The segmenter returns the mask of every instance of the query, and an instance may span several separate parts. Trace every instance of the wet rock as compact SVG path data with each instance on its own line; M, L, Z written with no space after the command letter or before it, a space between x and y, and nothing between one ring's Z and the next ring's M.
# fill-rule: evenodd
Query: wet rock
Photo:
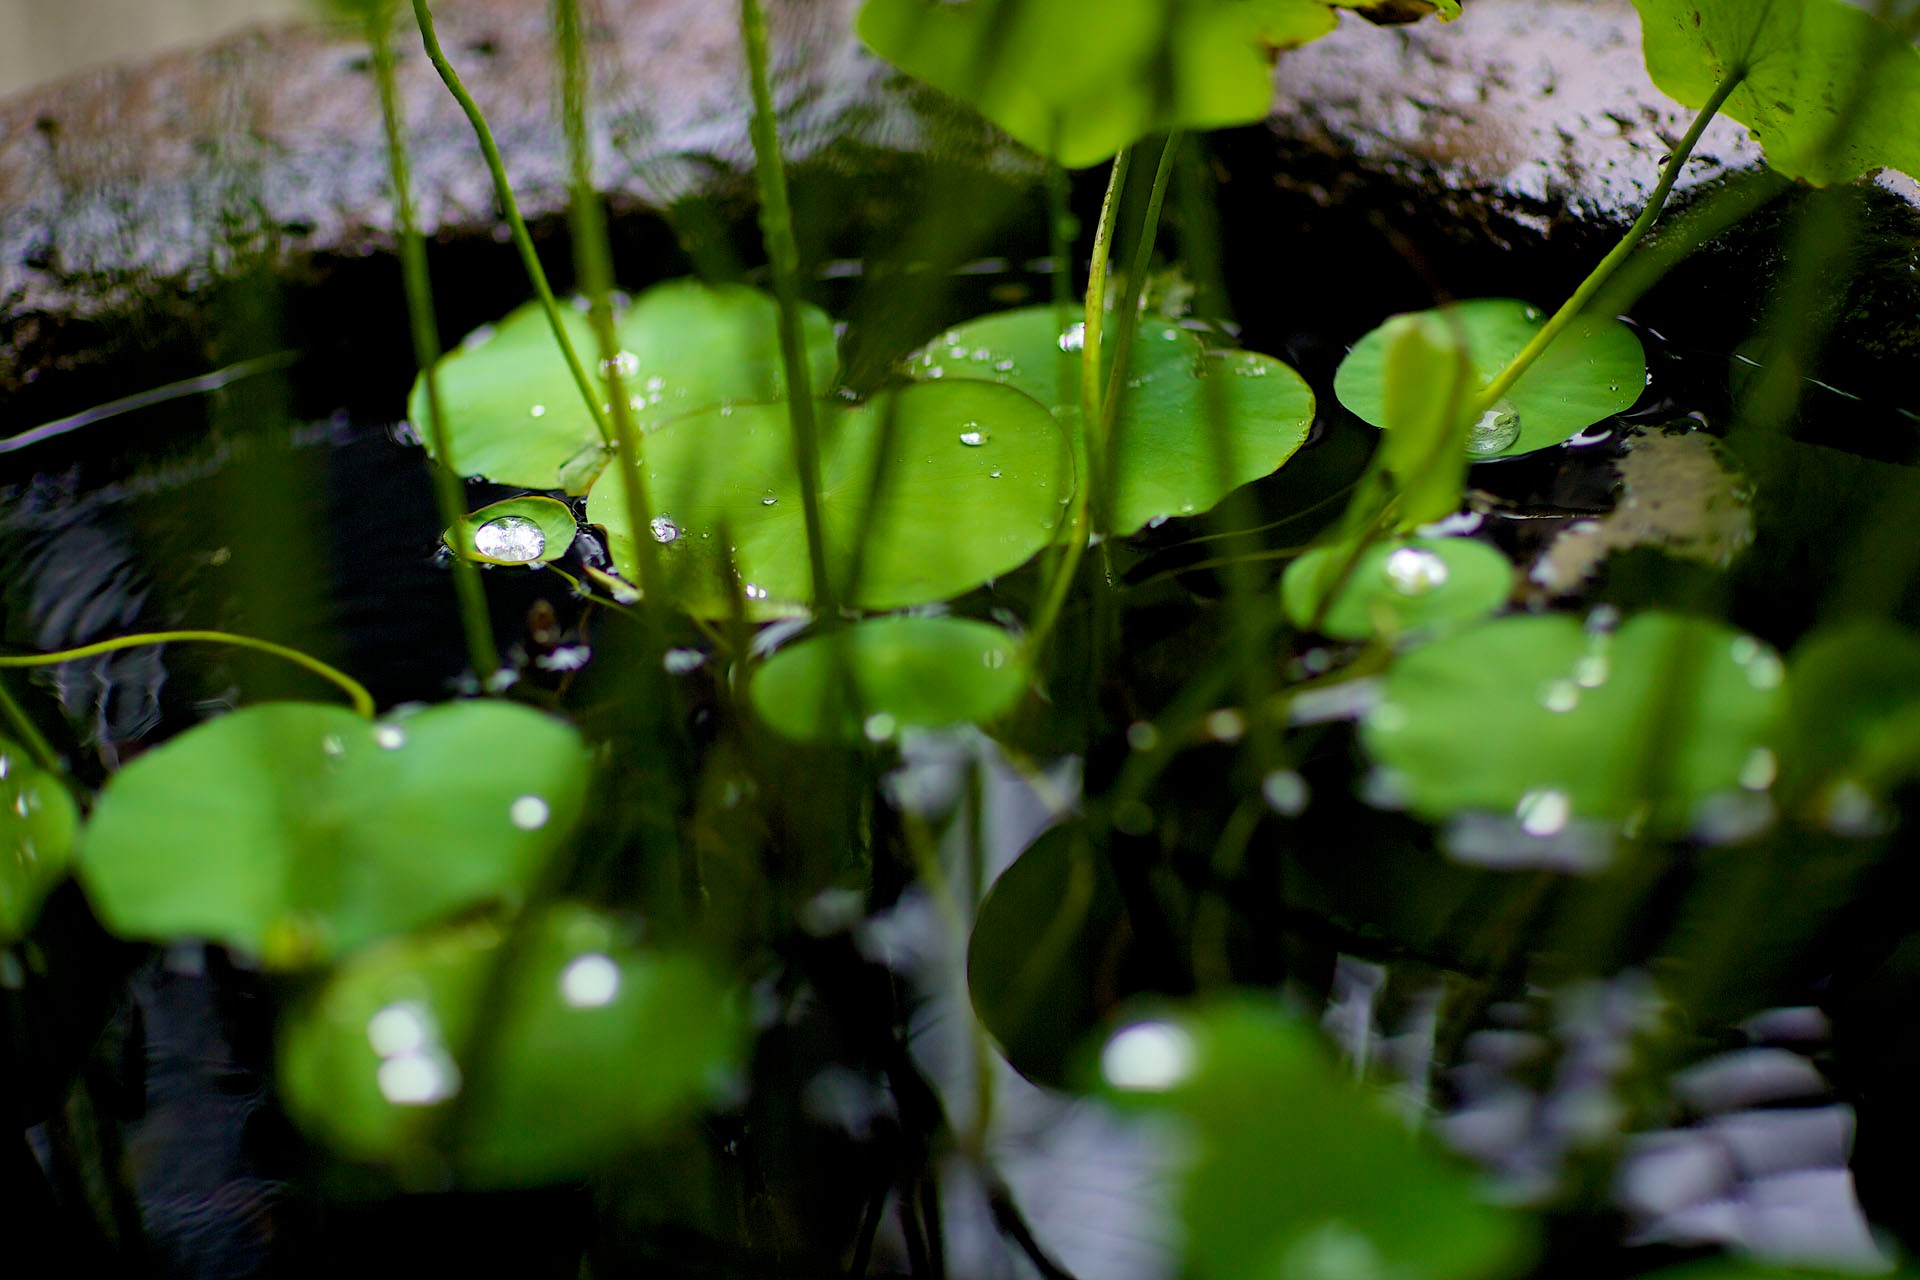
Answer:
M277 271L320 255L360 256L391 249L396 238L377 92L367 49L356 28L295 24L256 29L194 51L91 72L0 102L0 393L15 390L98 332L84 323L115 315L143 315L146 331L180 317L208 285L262 263ZM623 207L665 211L692 199L746 199L752 159L736 9L699 0L597 0L587 39L596 79L592 125L599 183ZM1036 160L868 55L851 33L855 0L770 5L783 149L799 180L813 167L883 174L904 157L937 156L982 174L1030 184L1040 172ZM534 221L564 209L565 165L546 6L509 0L447 0L436 7L441 42L491 123L524 213ZM421 52L417 35L403 25L396 37L403 108L412 131L413 180L421 225L437 237L494 236L504 227L471 130ZM840 210L850 222L864 220L858 207Z

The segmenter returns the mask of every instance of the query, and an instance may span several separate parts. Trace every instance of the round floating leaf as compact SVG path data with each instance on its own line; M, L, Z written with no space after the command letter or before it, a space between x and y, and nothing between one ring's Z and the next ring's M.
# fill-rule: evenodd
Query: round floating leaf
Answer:
M17 940L29 931L47 894L63 879L79 830L79 816L72 797L56 778L39 768L19 745L0 737L0 947Z
M1920 117L1920 49L1914 48L1911 26L1903 36L1858 5L1835 0L1633 0L1642 18L1645 59L1650 77L1661 90L1689 107L1702 108L1729 74L1743 68L1746 75L1724 103L1723 113L1753 129L1764 147L1769 165L1787 176L1818 184L1845 181L1883 165L1920 175L1920 134L1912 123ZM1836 146L1836 126L1851 126ZM1876 68L1871 80L1862 71L1871 64Z
M1332 1063L1322 1040L1269 1005L1237 1002L1176 1018L1138 1021L1119 1030L1101 1051L1101 1068L1108 1095L1130 1106L1169 1113L1186 1123L1192 1142L1179 1196L1187 1250L1183 1273L1202 1278L1388 1276L1409 1280L1472 1280L1517 1274L1527 1259L1529 1236L1520 1216L1487 1205L1476 1196L1471 1173L1421 1145L1402 1116Z
M976 621L946 617L890 617L869 620L781 648L754 676L750 696L757 714L776 731L795 739L883 739L904 728L932 728L990 720L1012 707L1026 687L1026 673L1016 641L1002 629ZM846 700L842 679L851 680L853 698Z
M1130 356L1112 459L1112 531L1125 535L1159 519L1208 510L1236 487L1275 472L1304 443L1314 417L1314 395L1295 370L1269 357L1246 351L1208 351L1193 333L1155 317L1143 317ZM943 333L912 362L910 372L921 379L982 378L1014 386L1048 405L1069 427L1081 452L1079 327L1061 333L1052 307L1034 307L995 313Z
M1849 782L1877 794L1920 773L1920 636L1886 621L1856 619L1825 625L1804 639L1790 656L1786 721L1782 738L1781 772L1788 788L1801 793L1826 783Z
M1516 382L1494 413L1502 416L1483 433L1484 443L1471 450L1476 459L1512 456L1561 443L1591 425L1632 406L1646 387L1645 355L1636 336L1616 319L1588 316L1575 319ZM1545 321L1539 310L1514 299L1473 299L1430 313L1443 323L1458 323L1464 332L1475 387L1488 385L1525 346ZM1384 403L1390 330L1385 324L1360 339L1340 366L1335 377L1335 395L1354 413L1375 426L1385 425Z
M1330 637L1353 640L1450 629L1500 609L1512 592L1514 574L1512 565L1498 549L1468 538L1415 538L1371 546L1361 553L1337 598L1326 610L1318 629ZM1291 623L1303 629L1312 627L1323 600L1354 551L1348 544L1312 549L1289 566L1282 580L1282 602Z
M1019 141L1071 168L1095 164L1148 133L1175 128L1202 129L1261 121L1272 105L1272 52L1318 39L1336 25L1332 6L1372 8L1372 3L1337 0L1195 0L1172 5L1154 0L867 0L857 22L858 33L876 53L917 77L968 102ZM1456 0L1436 0L1421 7L1457 14Z
M1073 469L1064 433L1042 406L1011 389L978 382L907 386L858 406L823 401L818 407L822 512L829 564L845 603L873 611L943 600L1017 568L1053 540L1072 492ZM691 611L717 616L728 611L718 550L725 529L752 609L763 616L805 607L812 595L802 499L786 405L741 405L683 419L649 437L645 462L661 559L673 600ZM589 495L588 518L608 528L617 562L631 574L634 553L620 478L609 472ZM862 536L858 593L849 599L845 587ZM869 502L877 469L883 481L877 503Z
M1134 992L1113 985L1128 939L1126 911L1105 854L1088 842L1084 828L1076 824L1046 831L999 876L980 905L969 946L967 969L974 1009L1008 1061L1027 1077L1046 1084L1066 1084L1073 1076L1072 1052L1110 1012L1114 1001Z
M529 302L442 359L436 373L454 471L506 484L583 493L604 461L603 443L539 306ZM637 297L616 321L621 379L637 424L648 430L692 412L730 402L769 401L784 396L785 383L779 352L776 303L766 295L749 287L673 280L655 286ZM831 386L838 366L831 320L816 308L804 307L801 317L812 384L817 393ZM562 320L579 358L593 371L599 348L585 314L563 306ZM408 404L410 417L431 450L424 378L417 380ZM595 382L605 390L604 373Z
M1373 759L1395 773L1413 810L1432 819L1466 811L1516 815L1525 834L1545 839L1559 834L1573 818L1626 821L1642 815L1660 831L1685 830L1702 799L1773 780L1773 758L1768 744L1780 706L1784 667L1777 654L1758 641L1710 621L1656 613L1636 616L1611 635L1586 633L1577 621L1563 615L1509 617L1447 636L1399 656L1387 674L1384 700L1363 724L1363 743Z
M574 540L578 526L573 511L565 503L546 497L527 495L491 504L465 516L463 523L474 552L472 558L483 563L514 566L550 562L564 556ZM450 548L456 545L450 530L442 538Z
M298 703L260 704L208 722L139 757L109 781L92 816L76 871L99 917L116 934L147 939L205 938L244 949L281 968L323 961L385 935L425 924L490 901L516 901L581 812L588 771L586 752L570 726L528 708L491 700L439 705L412 716L372 724L337 706Z
M406 1166L427 1156L445 1131L449 1101L471 1087L481 1091L467 1100L457 1149L445 1154L463 1183L478 1186L532 1185L577 1178L693 1113L738 1062L744 1041L740 1004L697 957L642 949L610 920L583 908L562 904L532 923L508 962L498 930L484 925L389 941L351 958L286 1026L279 1049L280 1076L289 1111L301 1126L351 1158ZM476 1079L460 1055L471 1047L475 1017L494 964L512 963L504 1002L483 1041L487 1070Z

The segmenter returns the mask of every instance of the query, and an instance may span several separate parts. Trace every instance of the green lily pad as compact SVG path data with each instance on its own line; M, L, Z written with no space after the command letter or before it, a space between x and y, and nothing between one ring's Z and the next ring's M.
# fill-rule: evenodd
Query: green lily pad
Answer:
M1746 76L1724 103L1723 113L1753 129L1765 149L1768 164L1783 175L1817 184L1845 181L1882 166L1920 175L1920 134L1912 123L1920 117L1920 55L1910 30L1903 36L1859 6L1836 0L1633 0L1642 18L1645 59L1650 77L1661 90L1689 107L1702 108L1731 71L1744 67ZM1869 92L1844 139L1833 136L1858 93ZM1879 68L1869 89L1861 72L1872 60Z
M1247 351L1208 351L1194 333L1156 317L1143 317L1130 356L1111 465L1111 532L1125 535L1169 516L1190 515L1211 508L1236 487L1277 471L1304 443L1316 412L1312 391L1294 370L1273 358ZM909 370L917 379L985 379L1014 386L1050 407L1073 433L1078 457L1084 455L1081 421L1079 327L1061 333L1052 307L1032 307L991 314L943 333L911 362ZM1224 426L1225 459L1216 446L1215 412Z
M496 502L466 515L463 522L473 551L472 559L482 563L515 566L544 563L561 558L570 548L577 532L577 522L573 512L565 503L546 497L527 495ZM442 537L445 544L457 550L451 529Z
M1178 1193L1187 1251L1182 1272L1200 1278L1390 1276L1403 1280L1474 1280L1518 1274L1531 1247L1524 1218L1481 1201L1471 1172L1418 1142L1403 1117L1334 1064L1321 1038L1269 1005L1240 1000L1175 1017L1145 1019L1123 1027L1107 1041L1100 1058L1106 1094L1127 1107L1167 1113L1183 1123L1191 1141Z
M462 475L481 476L503 484L584 492L605 461L604 445L538 304L528 303L508 314L486 337L470 339L441 360L436 371L451 457L441 461ZM622 354L620 376L637 424L648 431L677 418L725 403L778 400L786 392L777 333L777 305L768 295L742 285L710 285L686 279L664 282L640 294L616 321ZM816 393L830 388L837 371L833 322L816 308L804 307L801 316L811 379ZM591 371L597 366L598 345L586 316L571 307L562 307L563 324L577 353ZM409 415L431 451L424 378L420 378L409 399Z
M286 1026L279 1048L280 1077L289 1112L300 1126L351 1158L407 1166L448 1160L462 1183L485 1188L573 1180L690 1116L738 1064L745 1040L741 1004L701 960L690 954L642 949L616 922L581 907L562 904L535 921L513 956L506 999L485 1043L487 1070L476 1080L458 1057L468 1047L491 966L502 960L500 932L487 924L389 941L351 958ZM448 1104L470 1086L481 1091L467 1100L457 1147L445 1151Z
M1099 163L1138 138L1168 128L1204 129L1263 120L1271 106L1273 51L1307 43L1334 29L1334 0L969 0L867 0L856 23L859 35L880 56L936 87L968 102L1019 141L1071 168ZM1457 0L1436 0L1426 7L1457 15ZM1378 0L1358 0L1338 7L1371 8Z
M1795 792L1808 792L1826 783L1849 782L1879 796L1897 784L1920 774L1920 636L1886 621L1855 619L1824 625L1802 641L1791 654L1781 763L1782 783Z
M1386 676L1384 700L1364 721L1362 739L1368 754L1398 777L1412 810L1431 819L1467 811L1515 814L1529 835L1553 836L1573 817L1623 822L1643 817L1650 828L1664 833L1686 830L1701 800L1773 779L1772 734L1783 698L1784 665L1770 647L1715 622L1653 612L1636 616L1611 635L1588 635L1577 620L1563 615L1508 617L1447 636L1399 656Z
M1513 414L1514 423L1474 429L1468 452L1477 460L1517 455L1564 442L1587 427L1632 406L1644 390L1646 375L1643 350L1635 334L1613 318L1584 316L1572 322L1515 383L1496 412ZM1545 323L1539 310L1515 299L1474 299L1430 313L1443 323L1457 322L1464 331L1475 388L1489 384ZM1341 402L1362 419L1377 426L1387 425L1384 404L1390 327L1385 324L1360 339L1335 373L1335 392Z
M879 611L947 599L1011 571L1053 541L1073 491L1073 469L1064 432L1041 405L1011 389L979 382L905 386L857 406L827 400L818 406L822 513L829 566L845 604ZM663 568L673 601L690 611L719 617L728 611L717 550L725 529L753 612L762 617L806 609L812 594L803 508L786 405L738 405L683 419L649 437L645 462ZM608 530L617 563L632 574L634 552L620 477L609 472L588 497L588 517ZM850 599L844 585L864 533L858 591ZM868 503L874 472L883 463L885 480L877 505ZM892 448L881 456L890 418Z
M32 927L44 898L63 878L80 829L79 814L71 796L55 777L38 767L19 745L0 737L0 946L19 940Z
M494 700L439 705L411 716L370 723L337 706L296 703L261 704L208 722L137 758L108 782L92 815L76 874L104 925L121 936L148 939L203 938L239 947L283 969L324 961L376 939L494 901L515 902L570 831L582 808L588 773L587 753L570 726L528 708Z
M1114 989L1111 978L1120 965L1129 935L1123 899L1104 852L1088 841L1083 825L1071 824L1047 830L998 877L979 906L969 945L967 971L973 1008L1009 1063L1029 1078L1048 1085L1066 1085L1074 1078L1074 1052L1112 1011L1112 1003L1133 991Z
M1494 547L1468 538L1415 538L1369 546L1360 556L1345 585L1320 622L1320 632L1335 638L1353 640L1452 629L1493 612L1507 602L1513 588L1514 570L1507 558ZM1351 556L1351 545L1339 544L1310 550L1289 566L1282 580L1282 602L1290 622L1301 629L1311 627L1335 575Z
M1026 687L1026 672L1016 640L1001 629L982 622L948 617L892 617L872 619L780 649L754 676L750 694L757 715L779 733L800 740L890 738L898 729L942 727L994 719L1015 704ZM854 688L851 703L842 706L842 672Z

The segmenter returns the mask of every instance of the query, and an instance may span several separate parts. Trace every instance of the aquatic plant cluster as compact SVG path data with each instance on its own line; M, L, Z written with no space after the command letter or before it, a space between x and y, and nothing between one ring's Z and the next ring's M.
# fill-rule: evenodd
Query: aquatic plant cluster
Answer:
M1007 1111L1074 1100L1158 1179L1152 1274L1452 1280L1562 1274L1593 1238L1741 1248L1684 1275L1761 1275L1770 1264L1860 1262L1713 1226L1672 1227L1673 1185L1647 1163L1741 1027L1807 988L1808 947L1900 847L1920 765L1920 638L1893 607L1776 637L1735 626L1716 578L1754 537L1744 505L1718 541L1668 549L1695 564L1680 592L1626 609L1520 569L1486 531L1470 469L1584 449L1612 435L1654 381L1630 313L1650 233L1702 130L1722 113L1753 129L1778 175L1817 187L1920 166L1920 14L1826 0L1636 0L1654 84L1698 112L1637 221L1564 303L1481 297L1382 319L1343 359L1327 406L1286 362L1235 343L1195 133L1264 118L1278 56L1341 22L1474 21L1457 0L866 0L857 31L876 54L980 114L1053 164L1053 298L948 323L876 379L843 368L846 326L806 300L758 0L741 0L767 286L678 278L617 291L582 119L592 87L575 0L554 0L579 296L549 286L483 117L436 38L427 0L338 2L365 29L385 105L418 378L405 411L432 466L470 671L444 702L383 708L350 672L272 642L208 630L128 635L81 650L0 655L0 985L25 990L41 907L70 878L109 934L143 946L213 945L262 975L273 1006L273 1098L310 1150L311 1198L370 1201L585 1185L592 1209L557 1274L618 1274L677 1251L702 1275L968 1274L941 1226L960 1181L1006 1253L979 1274L1074 1275L1076 1225L1005 1174ZM83 786L15 672L157 643L237 645L305 666L351 702L260 701L207 719ZM536 298L442 352L393 81L396 40L416 34L475 127ZM1335 411L1367 425L1370 460L1308 504L1266 521L1248 486L1284 472ZM1757 376L1737 396L1726 441L1759 473L1799 384ZM815 1191L794 1136L825 1116L871 1154L865 1184ZM511 574L559 584L529 642L500 647L486 589ZM1498 1095L1559 1108L1486 1136L1491 1045L1560 1082ZM1109 168L1080 290L1065 169ZM1573 1085L1574 1049L1582 1000L1611 1009L1607 1061ZM141 1213L73 1175L114 1246L137 1256ZM1763 315L1781 368L1818 337ZM1833 907L1809 923L1792 895L1812 881ZM470 510L466 479L519 491ZM75 1144L58 1106L39 1142ZM840 1057L792 1066L837 1035Z

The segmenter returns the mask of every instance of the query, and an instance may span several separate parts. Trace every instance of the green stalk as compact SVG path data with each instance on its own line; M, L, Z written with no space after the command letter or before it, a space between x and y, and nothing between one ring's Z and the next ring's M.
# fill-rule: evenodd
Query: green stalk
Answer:
M509 221L513 239L568 368L603 442L611 447L615 441L599 393L586 372L566 332L559 309L514 196L501 157L485 118L443 52L436 33L427 0L410 0L427 56L472 126L494 184L497 197Z
M1747 73L1743 65L1735 68L1721 81L1663 167L1658 184L1644 209L1617 245L1611 250L1525 347L1477 397L1473 417L1478 418L1511 389L1514 384L1588 304L1652 228L1686 162L1706 128Z
M618 361L619 347L610 301L614 285L608 233L603 209L593 182L585 106L589 85L580 29L578 0L553 0L562 68L562 110L569 160L571 191L569 215L579 282L590 302L589 319L595 334L608 391L615 449L635 552L637 584L645 600L658 604L664 584L660 573L658 545L651 531L653 514L642 464L640 433L635 424Z
M828 570L819 495L820 484L817 431L799 311L798 286L798 255L770 88L768 36L764 12L758 0L741 0L740 19L752 96L751 136L755 155L755 171L761 199L760 224L778 305L781 352L787 385L787 402L801 492L816 615L832 620L837 610Z
M1117 405L1122 397L1126 369L1138 327L1138 308L1150 267L1165 198L1182 138L1181 132L1175 129L1165 139L1139 232L1139 237L1116 312L1118 324L1115 334L1113 365L1106 385L1101 431L1111 447L1113 435L1117 427Z
M454 543L453 582L469 661L483 689L499 664L479 569L472 559L474 552L460 482L452 470L452 455L439 388L437 365L441 354L424 243L418 229L412 197L404 129L400 117L388 9L382 5L369 11L365 26L378 82L394 199L400 223L403 276L415 361L422 373L428 410L427 430L438 462L431 471L439 517Z
M1088 474L1078 478L1072 508L1072 526L1027 637L1028 653L1039 654L1060 617L1094 526L1092 495L1104 491L1104 472L1097 426L1102 420L1101 380L1099 375L1101 324L1104 315L1107 267L1120 193L1124 186L1131 157L1131 148L1123 148L1114 159L1102 205L1089 272L1083 323L1082 361L1079 398Z
M295 664L333 684L347 694L357 714L370 719L375 715L376 705L371 693L357 681L335 667L300 651L263 639L213 630L170 630L121 636L70 649L31 655L0 655L0 669L49 666L115 651L155 644L179 642L204 642L224 644L265 653Z
M1083 428L1089 465L1089 505L1104 504L1107 465L1104 403L1101 374L1101 351L1109 262L1120 200L1130 166L1132 146L1122 148L1115 157L1103 199L1090 262L1083 327L1081 401ZM1092 519L1097 532L1106 532L1107 513L1096 506Z
M57 776L65 772L64 762L37 726L16 700L4 682L0 680L0 710L16 739L28 752L42 769Z

